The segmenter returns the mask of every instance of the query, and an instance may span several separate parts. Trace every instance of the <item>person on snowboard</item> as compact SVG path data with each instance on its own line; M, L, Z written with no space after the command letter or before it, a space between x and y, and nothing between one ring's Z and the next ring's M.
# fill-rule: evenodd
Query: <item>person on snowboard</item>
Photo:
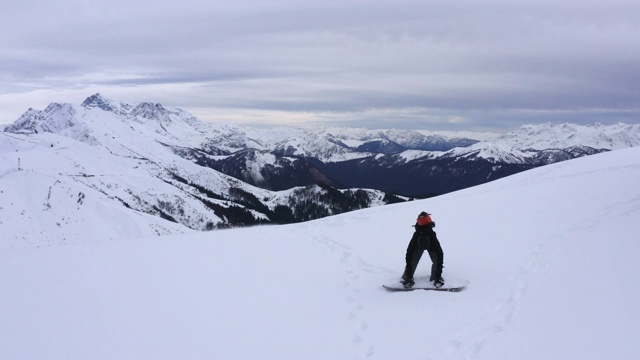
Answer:
M415 230L407 248L405 260L406 260L406 265L401 282L405 288L411 288L415 283L413 277L419 262L425 250L429 253L432 263L430 281L433 281L436 288L441 288L444 284L444 279L442 278L443 260L443 251L434 230L435 224L432 220L429 214L424 211L420 213L414 226Z

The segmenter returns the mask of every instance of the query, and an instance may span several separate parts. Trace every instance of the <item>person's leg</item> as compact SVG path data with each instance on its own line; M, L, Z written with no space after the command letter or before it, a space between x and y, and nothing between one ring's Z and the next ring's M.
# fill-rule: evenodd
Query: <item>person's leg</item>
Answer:
M444 255L441 247L439 241L432 241L432 246L429 250L429 255L431 259L432 263L431 274L430 280L433 281L442 279L443 261Z
M416 270L423 253L423 251L416 247L412 251L409 255L407 253L405 270L402 277L403 281L412 281Z

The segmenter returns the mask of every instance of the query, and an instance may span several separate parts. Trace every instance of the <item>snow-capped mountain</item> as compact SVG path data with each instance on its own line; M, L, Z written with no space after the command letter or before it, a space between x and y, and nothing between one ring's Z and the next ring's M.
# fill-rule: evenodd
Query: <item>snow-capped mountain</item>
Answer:
M146 103L132 104L116 102L97 94L86 99L79 108L66 104L52 104L43 111L29 110L13 124L7 127L0 138L1 174L24 177L24 183L30 185L13 191L28 197L27 193L46 193L48 198L77 204L77 211L96 198L108 198L119 211L113 213L136 211L164 218L197 230L261 223L302 221L333 214L403 200L398 197L367 189L336 189L325 186L316 170L310 167L302 169L314 176L301 180L303 186L294 183L278 192L254 186L201 164L187 155L181 156L183 151L201 153L209 160L217 157L231 158L239 152L255 152L247 174L256 184L263 185L261 174L297 166L295 158L278 157L256 150L241 150L248 146L261 145L231 125L217 127L199 121L185 111L166 108L159 104ZM61 234L41 234L53 240L67 238L64 233L74 228L68 219L83 219L57 210L68 208L51 200L43 205L44 214L61 224ZM32 226L38 228L41 215L31 214ZM168 229L156 229L160 233L166 233Z
M557 125L552 124L526 125L517 130L489 139L488 142L505 145L517 149L523 150L532 149L536 150L557 149L562 149L587 146L596 149L604 149L611 150L636 146L640 145L640 124L628 124L620 123L612 125L597 124L590 126L571 124L566 123Z
M129 103L111 100L98 93L87 98L80 106L54 103L42 110L30 109L3 131L0 143L3 149L1 174L22 168L26 177L43 191L55 194L60 190L69 197L105 196L124 209L162 217L197 230L269 222L283 223L301 221L361 208L406 200L406 198L437 195L480 184L535 167L610 150L640 144L640 127L636 125L593 126L553 125L528 126L514 132L482 141L451 135L403 130L375 130L340 128L289 128L255 129L229 124L204 123L183 110L149 102Z
M36 110L31 108L26 112L15 122L11 125L6 127L4 131L19 134L28 134L48 132L53 133L72 138L93 145L97 144L96 139L90 135L91 131L84 122L80 121L76 118L76 111L71 104L64 104L52 103L43 111Z

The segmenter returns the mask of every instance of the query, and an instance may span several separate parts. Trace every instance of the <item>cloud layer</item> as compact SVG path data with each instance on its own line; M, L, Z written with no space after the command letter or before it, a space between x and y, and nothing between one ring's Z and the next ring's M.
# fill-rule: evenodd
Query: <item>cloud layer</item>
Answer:
M0 7L0 123L12 122L29 107L42 107L52 101L79 102L97 90L112 98L133 101L149 100L183 108L206 120L231 120L254 125L331 123L348 126L427 129L509 129L524 123L549 122L639 122L640 115L640 4L636 1L474 1L297 1L218 1L63 0L54 2L42 0L1 1Z

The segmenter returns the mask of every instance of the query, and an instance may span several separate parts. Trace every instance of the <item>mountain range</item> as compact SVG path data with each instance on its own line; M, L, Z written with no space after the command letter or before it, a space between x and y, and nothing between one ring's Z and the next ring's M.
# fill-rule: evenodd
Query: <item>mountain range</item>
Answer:
M65 103L52 103L43 110L29 109L12 124L5 127L0 138L0 177L16 171L25 171L30 189L17 191L47 192L47 197L64 196L80 205L93 197L106 197L121 211L131 211L164 218L192 229L200 230L265 223L288 223L308 220L352 210L442 194L487 182L539 166L640 144L640 125L617 124L584 126L571 124L526 125L515 131L482 139L423 131L399 130L373 130L333 127L256 129L228 123L204 123L186 111L149 102L131 103L112 100L95 93L78 106Z

